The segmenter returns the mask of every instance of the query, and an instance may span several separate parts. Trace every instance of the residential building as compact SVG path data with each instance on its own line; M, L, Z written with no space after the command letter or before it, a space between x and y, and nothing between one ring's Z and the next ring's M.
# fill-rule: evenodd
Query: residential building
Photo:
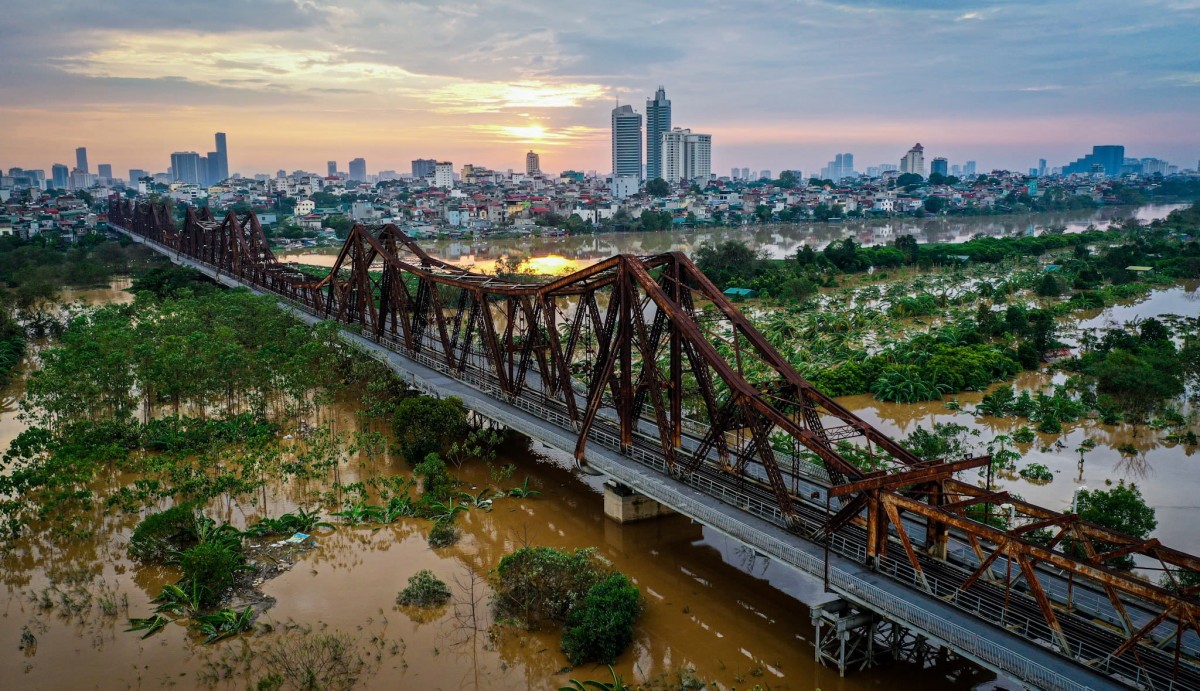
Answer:
M614 177L629 176L641 178L642 172L642 116L634 111L633 106L625 105L614 108L611 115L612 165Z
M900 171L902 174L907 173L913 173L925 178L925 169L923 149L922 144L918 143L911 148L901 160L900 165Z
M336 161L327 161L327 177L337 177L337 165Z
M672 127L671 101L665 97L665 90L663 86L659 86L653 99L646 99L646 179L653 179L661 177L665 178L662 159L663 134L671 131Z
M1047 172L1047 159L1039 159L1038 172L1038 176L1042 177L1046 176Z
M352 181L361 182L367 181L366 163L364 158L359 157L351 160L349 163L348 176L348 180Z
M741 170L741 180L750 180L750 169L744 166Z
M948 160L943 157L936 157L932 160L930 170L931 174L939 174L946 177L949 173L949 169Z
M662 177L669 182L708 180L711 176L711 135L707 134L693 133L690 129L675 128L661 135Z
M435 172L436 161L433 159L417 159L412 161L411 165L412 169L412 177L416 180L432 177Z
M439 188L450 189L454 188L454 182L452 162L436 162L434 169L434 186Z
M733 167L731 170L730 180L738 180L740 176L740 169L737 167Z
M854 163L853 154L849 153L836 154L834 160L830 161L821 172L821 178L832 180L836 182L849 177L853 177L857 174L854 169Z
M171 154L171 165L172 181L196 184L201 184L201 158L197 152L175 152Z
M963 172L964 176L972 176L976 175L976 161L970 160L964 164L963 168Z
M538 154L531 150L526 154L526 175L531 176L536 175L541 173L540 166L540 158Z
M76 169L86 174L90 172L88 165L87 152L86 147L78 147L76 150Z

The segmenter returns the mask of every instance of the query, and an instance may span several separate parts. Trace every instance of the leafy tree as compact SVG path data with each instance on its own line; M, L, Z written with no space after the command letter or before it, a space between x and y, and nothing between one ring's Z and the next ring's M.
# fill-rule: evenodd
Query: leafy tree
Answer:
M1155 510L1146 503L1138 487L1134 484L1127 484L1122 480L1110 490L1080 490L1077 500L1077 513L1082 519L1138 539L1146 539L1157 526ZM1131 557L1123 557L1109 562L1127 569L1133 567L1134 563ZM1098 552L1114 549L1116 545L1101 544L1095 546Z
M337 238L341 239L345 239L348 235L354 224L352 220L344 215L334 215L328 217L324 223L327 227L334 229Z
M919 174L913 173L905 173L896 178L896 187L905 187L919 185L923 182L923 178Z
M645 189L647 194L656 197L662 197L667 196L670 192L670 185L664 178L659 177L647 182Z
M561 647L573 665L578 665L588 662L611 663L624 651L633 640L633 625L642 611L640 591L636 586L632 585L624 574L614 573L598 583L589 590L583 602L568 614Z
M466 417L466 409L461 400L455 397L440 399L424 396L419 396L406 399L399 404L393 417L393 428L400 453L413 464L418 463L417 459L425 459L431 454L444 452L455 442L465 438L470 430Z
M777 182L778 186L786 188L793 188L799 186L800 181L793 170L783 170Z

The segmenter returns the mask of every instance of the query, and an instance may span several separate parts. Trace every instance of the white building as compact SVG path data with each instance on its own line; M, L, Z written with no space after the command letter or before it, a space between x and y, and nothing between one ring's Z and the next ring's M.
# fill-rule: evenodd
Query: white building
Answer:
M676 128L662 134L661 156L663 176L665 180L674 183L684 180L690 181L707 180L711 177L711 134L694 133L689 129Z
M923 148L921 144L917 142L906 154L900 161L900 173L914 173L923 177L926 176L923 152Z
M311 200L305 199L297 202L294 209L295 214L301 216L307 215L313 212L315 208L315 202Z
M452 162L438 162L435 164L434 179L434 186L439 188L450 189L454 188L454 178Z

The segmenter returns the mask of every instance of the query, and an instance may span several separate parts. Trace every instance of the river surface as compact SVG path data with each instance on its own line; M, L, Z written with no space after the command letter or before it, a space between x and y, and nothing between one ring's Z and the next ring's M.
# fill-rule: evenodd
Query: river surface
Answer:
M497 498L490 512L474 509L458 517L464 537L453 547L433 551L424 540L430 522L411 518L380 527L343 527L315 530L315 548L301 553L292 569L264 583L262 592L276 602L258 620L260 627L349 633L369 662L360 684L370 688L555 689L574 678L606 679L608 669L589 665L569 672L556 633L505 628L492 639L487 574L505 554L525 544L573 548L592 546L639 585L647 604L632 645L614 666L626 681L675 689L691 678L713 683L711 688L834 689L949 689L994 688L989 672L948 679L955 666L926 670L898 664L844 678L814 662L808 611L800 600L821 599L820 585L680 516L622 527L605 518L599 480L574 471L568 456L515 439L502 449L492 466L515 465L513 477L497 481L484 463L470 463L452 471L472 494L486 486L512 487L528 478L537 498ZM248 675L273 634L255 633L207 646L182 624L172 624L148 639L125 631L128 617L151 616L150 599L179 575L169 567L148 567L130 560L124 548L139 517L103 508L103 497L131 477L99 478L92 536L61 537L39 527L8 543L0 561L0 675L7 688L248 688L265 670ZM273 487L266 498L219 499L208 508L211 516L243 528L257 517L296 510L305 487L295 483ZM453 603L426 613L393 604L408 576L425 567L450 584ZM339 478L346 484L375 475L408 474L406 462L386 456L350 456ZM0 442L6 444L26 426L15 411L24 384L18 376L0 395ZM354 429L358 419L355 401L341 401L328 416L340 430ZM94 302L126 300L129 294L114 290L83 295ZM24 629L37 638L35 646L18 649Z
M1160 218L1186 204L1156 204L1137 207L1117 206L1085 211L974 217L900 218L786 225L774 224L678 231L592 234L566 237L533 237L418 240L422 247L432 255L449 262L484 272L495 271L496 262L509 256L524 259L520 269L538 274L558 275L575 271L617 254L648 255L677 250L692 255L704 244L736 239L771 258L792 257L803 244L819 250L832 241L853 237L863 245L889 244L898 236L913 235L921 242L962 242L980 234L994 237L1040 233L1050 226L1064 226L1069 233L1081 232L1092 226L1102 229L1133 216L1144 223ZM332 267L340 247L331 247L280 255L282 261Z

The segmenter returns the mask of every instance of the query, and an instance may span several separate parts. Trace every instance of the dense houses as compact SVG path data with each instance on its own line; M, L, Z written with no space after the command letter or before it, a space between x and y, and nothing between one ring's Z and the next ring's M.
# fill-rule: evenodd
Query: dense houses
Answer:
M576 232L597 228L624 230L705 224L744 225L873 216L1004 213L1044 209L1063 209L1129 202L1131 193L1149 192L1164 179L1160 176L1110 178L1099 174L1041 177L998 171L962 179L936 175L924 179L890 170L877 177L802 181L787 173L782 180L743 181L724 178L710 179L703 188L693 183L669 187L654 196L644 191L620 200L613 196L609 179L568 170L557 177L536 171L500 172L469 164L451 177L441 170L426 177L390 175L372 182L300 171L247 178L236 176L209 186L144 178L132 188L115 181L72 193L11 183L22 178L6 175L0 188L0 234L18 233L27 236L50 230L80 233L103 222L103 201L111 194L167 197L179 203L207 205L217 210L255 211L274 234L296 239L343 234L355 221L367 224L397 223L414 235L552 232ZM653 223L643 222L645 212L652 212Z

